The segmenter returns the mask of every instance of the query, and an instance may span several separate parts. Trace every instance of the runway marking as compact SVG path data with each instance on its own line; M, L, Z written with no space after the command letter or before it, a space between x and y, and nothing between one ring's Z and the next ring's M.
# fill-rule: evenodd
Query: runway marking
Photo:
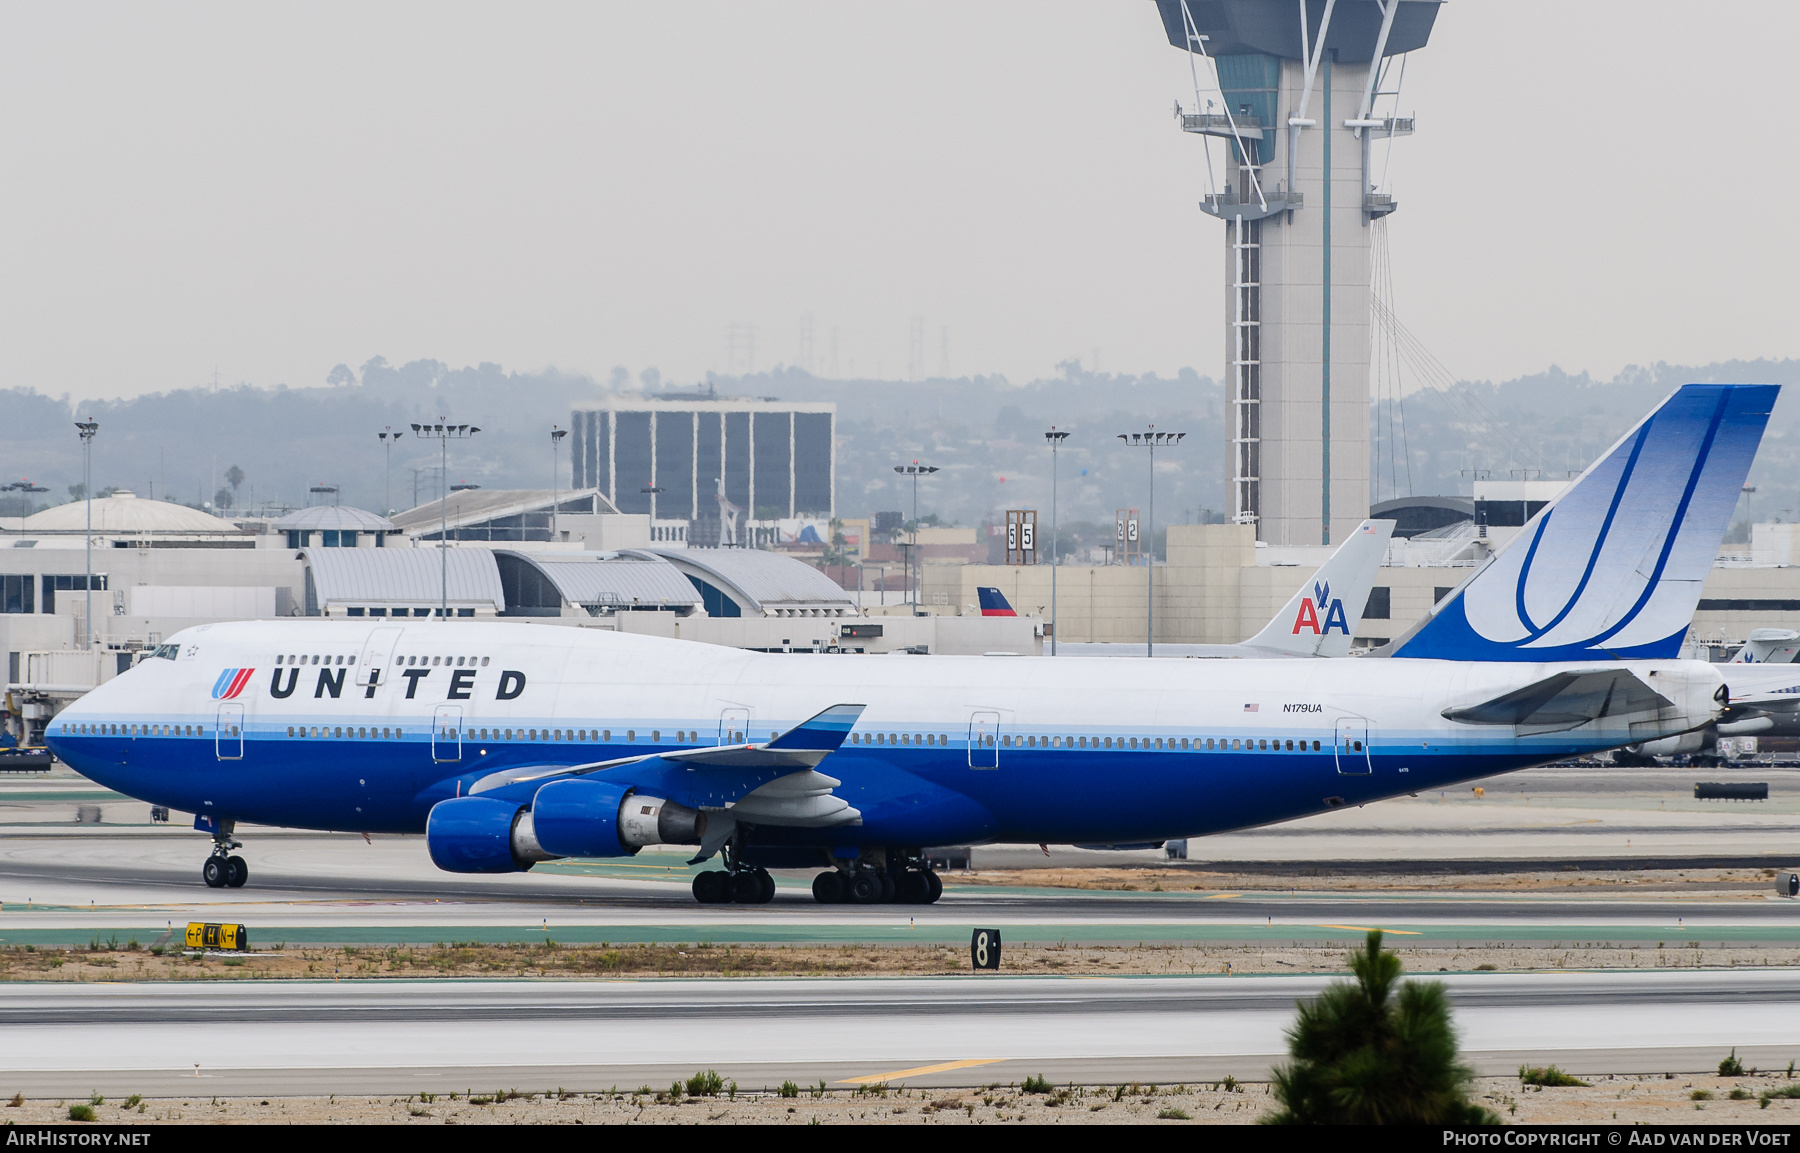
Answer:
M1365 926L1337 924L1321 924L1316 927L1362 932L1380 931L1385 934L1406 935L1422 935L1422 931L1413 931Z
M1219 900L1232 899L1242 895L1237 893L1219 893L1215 894L1211 894L1201 898L1205 900Z
M833 1083L842 1084L866 1084L882 1082L914 1076L918 1076L964 1068L987 1065L1000 1062L1007 1059L967 1059L913 1068L887 1073L839 1080Z

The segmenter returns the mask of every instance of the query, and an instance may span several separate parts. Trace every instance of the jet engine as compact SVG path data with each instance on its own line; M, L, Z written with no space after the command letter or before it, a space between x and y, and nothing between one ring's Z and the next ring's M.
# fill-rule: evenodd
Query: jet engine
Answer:
M1637 756L1655 757L1697 753L1709 746L1709 734L1704 730L1698 730L1652 741L1626 746L1627 751Z
M636 793L604 781L573 779L552 782L537 790L532 803L535 837L544 849L559 856L598 857L635 855L643 846L658 844L700 844L705 828L705 815L697 810L657 797Z
M442 870L463 873L502 873L528 870L538 862L567 857L634 856L643 846L658 844L699 844L706 829L705 813L662 798L632 792L607 782L562 779L539 788L529 807L480 795L443 800L431 808L427 823L427 846L433 862Z
M553 859L559 854L547 853L536 839L531 811L513 802L477 796L467 796L437 802L428 813L426 837L429 854L440 870L462 873L503 873L528 870L537 862Z

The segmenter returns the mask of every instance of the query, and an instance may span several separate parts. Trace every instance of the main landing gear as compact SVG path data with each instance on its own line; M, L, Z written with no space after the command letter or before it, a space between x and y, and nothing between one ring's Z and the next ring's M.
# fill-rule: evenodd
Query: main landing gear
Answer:
M243 846L232 837L235 825L234 821L221 821L213 835L214 844L211 854L203 864L202 875L205 884L211 888L242 888L248 880L248 867L243 858L231 852Z
M772 900L776 890L775 881L765 868L741 868L730 871L713 870L697 874L692 882L693 893L697 901L703 904L739 903L744 904L764 904Z
M815 900L822 904L839 903L874 904L879 903L932 904L943 894L942 882L935 872L925 867L913 867L892 871L865 866L827 871L815 877L812 888Z

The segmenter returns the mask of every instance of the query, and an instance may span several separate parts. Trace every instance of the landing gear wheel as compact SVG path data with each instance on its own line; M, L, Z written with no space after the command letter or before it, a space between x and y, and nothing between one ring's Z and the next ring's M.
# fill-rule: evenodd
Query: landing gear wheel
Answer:
M758 871L745 871L730 874L729 886L730 900L740 904L761 904L765 899L763 885Z
M924 904L930 901L930 886L923 873L916 871L909 871L902 874L896 882L896 898L899 903L912 904Z
M730 876L726 872L710 870L695 875L692 884L693 893L696 900L703 904L728 903L731 899L729 886Z
M815 900L822 904L842 903L849 898L843 876L837 869L817 874L814 880L812 890Z
M202 874L205 884L211 888L222 888L227 885L229 873L228 867L224 858L213 856L207 858L203 865Z
M879 875L881 886L881 895L879 899L880 903L891 903L895 902L896 882L894 877L891 873L883 872Z
M233 855L225 859L226 869L225 887L240 888L246 884L249 875L247 864L242 857Z
M755 874L759 881L761 888L761 895L758 903L768 903L772 901L776 893L777 886L771 874L765 869L758 869Z
M929 885L929 895L924 902L928 904L935 903L940 898L943 892L943 883L935 871L927 870L923 874Z
M852 878L849 885L850 900L858 904L873 904L879 901L884 891L880 878L874 872L867 870L859 870Z

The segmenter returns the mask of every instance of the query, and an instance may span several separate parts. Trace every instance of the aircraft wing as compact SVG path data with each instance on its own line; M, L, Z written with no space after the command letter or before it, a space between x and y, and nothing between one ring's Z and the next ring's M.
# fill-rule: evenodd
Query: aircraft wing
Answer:
M836 704L766 742L657 753L565 766L515 766L478 779L468 790L471 795L513 786L606 772L663 783L671 776L692 775L695 770L709 769L702 789L711 804L735 802L735 791L741 796L785 775L812 771L823 759L841 746L866 706L861 704ZM729 782L742 781L746 787L736 791ZM627 771L636 766L642 773Z
M1574 728L1603 717L1654 711L1674 703L1628 670L1614 667L1559 672L1524 687L1480 703L1443 709L1444 718L1466 724L1528 727L1542 733Z

